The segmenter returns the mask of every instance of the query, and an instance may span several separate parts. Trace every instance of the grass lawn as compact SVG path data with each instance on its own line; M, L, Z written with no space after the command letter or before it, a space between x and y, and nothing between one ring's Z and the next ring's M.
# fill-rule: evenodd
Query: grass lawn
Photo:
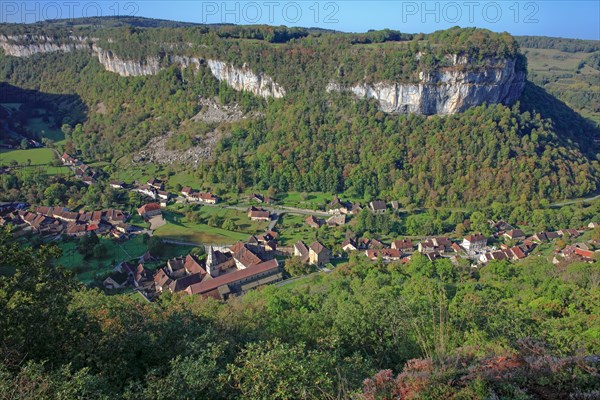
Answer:
M114 264L130 259L138 257L145 253L147 248L142 242L142 237L138 236L126 242L120 244L108 238L100 238L100 242L106 246L105 258L101 259L90 258L89 260L84 260L81 254L76 249L77 245L77 241L63 242L56 243L63 251L63 255L58 259L57 264L62 266L75 272L78 279L87 284L92 283L97 276L102 276L112 271Z
M331 194L316 192L312 193L288 192L289 193L282 194L278 196L279 202L280 205L295 207L311 209L317 209L321 206L325 206L331 201L333 197Z
M0 150L0 165L10 165L12 161L18 162L21 167L18 170L21 177L36 172L49 176L56 175L72 175L72 171L68 167L62 166L57 167L49 165L54 158L54 154L52 150L47 148L37 148L39 149L15 150ZM27 166L28 160L31 160L31 166Z
M98 277L103 277L113 271L115 263L134 259L142 255L147 251L147 247L143 242L143 236L137 236L121 244L109 238L100 238L100 242L106 246L105 258L99 259L91 258L88 260L84 260L81 254L77 251L77 241L61 242L56 243L63 251L63 255L58 259L57 264L75 272L78 279L86 284L90 284ZM167 244L165 247L161 260L186 255L190 252L190 247L171 245ZM147 265L148 268L155 269L164 265L164 261L158 261Z
M202 185L202 183L197 176L191 173L187 172L178 172L174 175L169 177L168 182L168 188L174 191L177 184L179 184L183 187L184 186L189 186L197 190L199 190Z
M240 233L228 231L218 228L211 227L207 225L198 224L193 227L187 226L187 224L176 225L169 223L154 231L156 235L162 238L200 244L209 244L220 245L233 244L234 242L247 240L248 235Z
M85 164L91 167L100 168L101 168L106 166L110 164L109 163L105 161L96 161L98 162L93 162L87 163Z
M28 159L31 160L31 165L47 165L54 160L54 153L51 149L45 148L37 148L39 149L16 150L0 150L0 165L8 165L13 160L22 165L26 165Z
M277 225L279 236L279 243L283 246L292 246L299 240L310 243L315 240L316 234L316 229L308 227L305 223L306 216L302 216L289 214L284 214L280 219Z
M182 186L189 186L197 190L201 190L202 183L194 173L188 172L175 172L172 176L167 176L171 171L168 167L150 163L148 164L144 164L144 168L135 168L125 165L121 165L116 172L112 174L111 179L123 181L127 183L131 183L135 181L145 182L154 177L165 180L166 189L175 193L175 188L178 183Z
M34 118L28 119L26 124L26 128L35 133L39 133L41 137L45 137L55 142L55 144L65 144L65 138L63 132L59 129L50 126L50 123L42 121L44 119L37 117L39 118Z
M247 213L244 211L219 207L197 205L191 207L203 220L208 220L210 217L215 216L225 220L229 219L236 225L236 232L242 232L248 234L254 234L264 232L267 228L269 224L266 222L252 221L247 217ZM190 205L175 204L168 207L172 212L172 216L166 215L166 218L175 217L180 220L186 212L190 210Z
M225 219L231 219L236 225L239 230L235 232L210 226L206 224L189 221L185 218L184 214L173 211L167 211L162 214L167 221L167 224L157 229L154 234L163 238L188 242L202 244L213 244L217 245L228 244L232 244L241 240L243 241L248 240L248 235L263 232L269 224L265 223L250 222L244 213L240 211L204 206L198 212L203 220L207 219L212 215L216 215Z
M530 80L542 86L551 93L555 94L564 101L575 95L585 95L585 98L592 98L600 92L598 71L587 64L580 69L580 64L589 57L591 53L578 52L570 53L552 49L523 48L528 61L528 69L530 73ZM584 116L600 124L600 114L592 107L583 106L580 102L575 109Z
M590 53L577 52L573 53L563 52L558 50L552 49L525 48L524 50L528 60L528 67L530 70L539 72L544 71L555 71L559 70L566 71L575 71L581 61L590 56Z

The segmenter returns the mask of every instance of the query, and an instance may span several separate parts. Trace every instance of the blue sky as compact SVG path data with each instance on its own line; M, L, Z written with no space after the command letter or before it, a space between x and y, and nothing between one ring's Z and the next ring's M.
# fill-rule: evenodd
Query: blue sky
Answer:
M389 28L411 33L418 32L429 32L454 26L475 26L497 31L507 31L515 35L541 35L600 40L600 0L580 1L470 1L346 1L301 1L258 0L254 1L163 1L155 0L133 1L70 0L60 1L20 1L0 0L0 22L33 22L40 19L106 15L132 15L191 22L251 24L255 23L277 25L319 27L344 31L362 32L371 29Z

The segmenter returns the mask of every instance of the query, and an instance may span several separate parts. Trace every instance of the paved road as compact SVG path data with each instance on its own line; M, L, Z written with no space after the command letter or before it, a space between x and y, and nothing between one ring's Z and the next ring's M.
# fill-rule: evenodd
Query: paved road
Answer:
M274 219L272 219L268 226L267 230L272 231L277 223L278 221L278 216L276 215Z
M261 205L257 206L268 211L274 214L280 215L285 213L301 215L310 215L322 217L327 217L332 215L328 213L323 211L318 211L307 209L303 209L294 207L282 206L275 207L271 206ZM221 208L237 210L238 211L247 211L249 207L247 206L239 206L220 204L213 205L209 204L199 203L190 202L190 204L199 204L205 206ZM184 203L186 202L185 198L179 197L176 202Z
M229 247L234 245L232 244L221 244L215 245L217 244L203 243L197 243L167 239L163 239L164 244L165 243L183 246L194 247L200 247L202 246L206 248L209 246L211 246L216 249Z
M567 205L580 203L587 202L591 202L595 200L600 199L600 193L595 195L591 197L579 198L581 199L567 200L551 204L552 207L561 207Z

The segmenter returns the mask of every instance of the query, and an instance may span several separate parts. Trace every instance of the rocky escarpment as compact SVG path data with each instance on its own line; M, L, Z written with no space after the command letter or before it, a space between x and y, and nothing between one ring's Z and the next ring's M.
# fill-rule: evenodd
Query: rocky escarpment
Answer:
M208 65L214 75L218 80L226 82L236 90L249 91L262 97L271 97L280 98L285 95L285 90L279 84L275 83L271 77L261 74L255 74L245 65L241 68L236 68L229 64L216 60L208 60Z
M330 82L326 89L331 92L350 92L358 97L377 100L382 110L388 113L412 113L429 115L436 114L454 114L484 103L497 103L510 104L520 97L525 83L525 72L519 69L515 59L502 59L473 63L467 57L448 56L441 66L426 72L422 70L414 82L389 81L372 83L360 83L345 85L335 82ZM107 70L125 77L155 75L162 69L170 65L200 68L201 64L206 64L216 79L226 83L236 90L249 92L264 98L282 98L286 93L285 89L266 74L257 73L244 64L241 68L219 60L171 54L150 57L140 60L130 60L120 57L109 50L101 48L96 44L97 40L73 36L59 40L50 37L28 36L12 36L0 35L0 46L8 56L26 57L39 53L62 51L89 50ZM168 47L168 53L177 51ZM475 69L470 65L479 65Z
M445 115L459 113L471 107L487 103L494 103L511 104L519 98L525 85L525 72L516 69L516 60L492 60L486 65L473 70L464 67L469 64L469 60L455 56L452 60L453 65L428 72L419 72L419 81L415 83L389 82L380 82L372 84L358 84L351 86L345 86L332 82L327 87L327 91L349 91L361 98L374 99L378 101L382 111L389 113L396 113L405 114L412 113L428 115L439 114Z
M246 64L241 69L222 61L177 55L166 55L162 57L147 57L142 60L128 60L120 57L109 50L102 48L93 43L97 40L88 40L87 38L71 37L67 40L60 42L50 37L28 36L12 36L0 35L0 46L6 55L18 57L29 57L36 54L54 52L69 52L79 50L88 50L97 57L101 65L107 70L125 77L155 75L163 68L170 65L178 65L185 68L190 67L199 68L201 64L206 63L210 69L215 78L226 83L236 90L249 92L264 98L282 98L286 93L285 89L267 75L253 72Z
M162 60L158 57L149 57L142 61L125 60L120 58L112 53L97 46L93 46L94 51L97 55L99 61L105 69L123 76L135 76L156 75L161 69L161 64L178 65L185 68L192 67L198 67L205 62L217 80L225 82L235 90L249 92L264 98L282 98L286 93L285 89L267 75L255 73L245 65L241 69L225 62L211 59L205 60L201 58L176 55L166 55Z
M161 70L159 57L149 57L142 61L122 59L109 50L105 50L93 44L92 49L99 61L107 71L113 72L125 77L136 76L156 75Z
M26 35L14 36L0 34L0 46L6 55L17 57L29 57L35 54L41 53L60 52L69 52L77 50L86 50L90 48L87 39L85 38L71 36L65 41L59 41L50 37L30 36Z
M223 105L214 99L202 99L198 99L202 110L196 115L184 124L203 123L216 125L216 128L204 135L193 138L193 145L185 149L168 149L168 143L176 132L170 132L164 135L154 138L138 153L133 156L134 162L149 162L166 165L177 163L196 166L204 160L209 160L213 158L215 148L219 140L230 135L229 123L249 119L253 119L262 115L258 113L245 113L239 104Z

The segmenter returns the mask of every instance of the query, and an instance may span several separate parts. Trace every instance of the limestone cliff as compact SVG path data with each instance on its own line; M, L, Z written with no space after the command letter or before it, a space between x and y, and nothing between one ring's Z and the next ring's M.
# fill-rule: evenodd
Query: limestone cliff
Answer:
M53 38L44 36L33 36L27 35L13 36L0 34L0 46L6 55L18 57L28 57L39 53L62 52L69 52L77 50L87 50L89 47L85 38L75 37L71 37L67 40L59 41Z
M439 66L427 72L423 71L417 74L418 78L414 82L390 81L371 83L367 81L344 85L331 81L327 87L327 91L350 92L358 97L377 100L382 110L389 113L413 113L429 115L436 114L454 114L484 103L497 103L510 104L520 97L525 83L525 72L518 69L516 59L488 60L484 63L471 63L467 57L450 56ZM58 40L51 37L26 35L15 36L0 35L0 46L7 55L19 57L28 57L38 53L59 52L69 52L79 50L86 50L96 57L105 69L125 77L155 75L162 69L170 65L199 68L201 64L206 64L217 80L225 82L235 90L246 91L265 98L282 98L287 91L271 77L262 73L256 73L246 65L240 67L218 60L172 54L150 57L139 60L129 60L118 56L111 51L97 46L98 39L72 36ZM168 52L176 52L175 48L171 49L167 47ZM475 69L470 65L478 65Z
M242 68L236 68L229 64L216 60L208 60L208 65L214 75L218 80L227 82L232 87L236 90L242 90L251 92L262 97L271 97L280 98L284 96L286 92L283 87L274 82L272 78L266 75L253 73L245 64Z
M437 114L447 115L461 112L471 107L486 103L496 103L511 104L519 98L525 85L525 72L516 70L516 60L492 60L486 65L473 70L466 68L470 61L455 56L452 65L429 72L419 72L419 82L412 83L392 82L380 82L372 84L361 83L346 87L331 81L327 88L328 91L349 91L361 98L374 99L378 101L382 111L389 113L398 113L405 114L412 113L428 115Z
M102 48L85 38L71 37L67 40L59 42L50 37L26 36L12 36L0 35L0 46L6 55L18 57L29 57L38 53L61 52L69 52L79 50L88 50L97 57L99 62L106 70L126 77L156 75L164 67L170 65L178 65L182 67L194 67L199 68L200 64L206 62L214 76L220 81L224 81L234 89L240 91L247 91L259 96L266 98L272 97L277 98L283 97L286 93L285 89L278 84L270 77L264 74L255 73L245 65L240 69L230 64L217 60L204 60L200 58L177 55L166 55L162 57L147 57L142 60L128 60L120 57L109 50Z
M160 59L157 57L149 57L142 61L122 59L109 50L105 50L95 45L92 48L94 53L97 55L98 60L106 70L126 77L133 76L137 76L156 75L160 70Z

